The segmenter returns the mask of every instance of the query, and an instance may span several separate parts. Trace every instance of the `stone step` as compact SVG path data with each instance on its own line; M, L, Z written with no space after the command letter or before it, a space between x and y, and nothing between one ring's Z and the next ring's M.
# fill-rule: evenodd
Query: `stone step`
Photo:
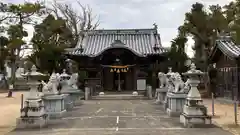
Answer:
M96 96L92 96L92 98L90 99L95 100L148 100L148 97L147 97L143 95L139 95L135 96L131 94L113 94L109 95L103 95L99 96L101 95Z

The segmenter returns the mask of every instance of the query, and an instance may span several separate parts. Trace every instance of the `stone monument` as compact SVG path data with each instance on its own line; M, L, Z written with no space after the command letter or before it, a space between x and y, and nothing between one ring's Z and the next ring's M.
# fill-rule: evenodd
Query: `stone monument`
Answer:
M192 63L190 67L190 70L185 73L183 73L183 75L188 76L189 79L188 82L191 87L190 86L190 90L188 93L185 104L183 108L183 112L180 116L180 122L184 124L184 126L191 127L189 126L200 125L212 124L211 118L212 117L207 115L207 109L202 103L201 95L200 94L197 87L200 82L200 75L201 77L204 73L199 70L196 70L196 67L194 63Z
M168 90L167 88L168 86L168 80L166 74L165 74L161 72L158 73L159 83L159 88L156 89L156 94L155 94L157 97L156 101L157 105L158 103L163 104L165 99L166 94Z
M57 74L53 72L49 79L49 82L47 84L43 82L42 81L43 87L42 91L43 93L42 99L43 98L46 110L49 115L50 118L58 118L63 116L63 115L66 111L65 102L64 102L67 95L63 94L60 94L58 90L57 91L58 84L59 86L58 78Z
M45 113L44 103L42 99L41 100L41 96L40 92L37 91L38 87L41 83L39 81L42 75L43 77L44 75L36 71L36 66L33 66L31 70L32 71L23 75L29 78L29 80L28 85L30 86L30 90L29 94L24 103L25 103L23 109L22 107L20 111L21 113L20 118L17 118L17 123L16 128L33 128L38 127L40 128L46 126L48 121L48 116L46 112Z
M174 73L170 78L171 82L173 83L174 89L173 91L167 93L168 104L167 107L167 114L170 116L178 116L182 113L183 109L183 105L184 105L187 94L189 90L188 87L185 87L185 83L183 82L180 74L178 73Z

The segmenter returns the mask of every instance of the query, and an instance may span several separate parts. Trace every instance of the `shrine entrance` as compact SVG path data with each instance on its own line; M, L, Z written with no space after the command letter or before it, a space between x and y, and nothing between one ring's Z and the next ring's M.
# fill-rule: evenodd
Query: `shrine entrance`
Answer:
M105 91L119 91L117 92L126 91L130 91L134 90L134 65L117 66L111 65L104 65L103 72L104 77L103 78L103 86Z
M135 79L136 72L135 68L137 64L137 57L134 53L129 50L125 48L110 48L112 49L105 50L101 55L100 59L101 63L102 75L102 82L103 90L106 91L114 92L129 91L133 91L135 88L136 84L136 77Z

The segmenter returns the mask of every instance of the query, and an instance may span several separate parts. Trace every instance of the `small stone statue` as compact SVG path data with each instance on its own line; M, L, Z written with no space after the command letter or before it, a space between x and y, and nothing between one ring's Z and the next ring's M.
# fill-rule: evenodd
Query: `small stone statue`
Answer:
M174 88L174 92L177 92L175 93L180 92L183 90L184 86L184 82L183 82L180 74L179 73L175 73L174 78L174 82L173 82L175 87Z
M159 83L159 88L167 87L168 81L168 80L165 74L161 72L158 73Z
M58 90L57 89L59 82L58 83L58 78L56 74L56 73L53 72L49 79L49 81L46 85L46 83L42 81L43 87L43 93L46 94L58 94Z
M167 81L168 92L172 92L174 88L173 82L174 78L174 72L172 72L172 68L170 67L167 69L169 70L167 74L166 73Z

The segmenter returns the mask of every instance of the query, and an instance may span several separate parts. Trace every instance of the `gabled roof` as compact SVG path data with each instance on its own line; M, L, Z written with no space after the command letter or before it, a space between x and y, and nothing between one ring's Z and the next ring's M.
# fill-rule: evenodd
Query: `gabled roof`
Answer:
M77 44L75 48L68 52L68 54L73 55L81 55L86 56L95 57L99 55L106 50L113 48L122 48L127 49L131 51L135 54L143 57L148 55L161 54L168 51L166 50L168 49L163 48L161 42L160 35L158 34L156 29L116 29L112 30L95 30L86 32L86 36L85 37L82 41ZM82 50L81 47L81 43L82 45Z
M210 59L212 60L215 56L216 53L218 49L225 55L231 59L234 59L239 57L240 55L240 46L234 43L230 36L222 36L224 37L219 37L221 38L217 39L215 45L210 54Z

